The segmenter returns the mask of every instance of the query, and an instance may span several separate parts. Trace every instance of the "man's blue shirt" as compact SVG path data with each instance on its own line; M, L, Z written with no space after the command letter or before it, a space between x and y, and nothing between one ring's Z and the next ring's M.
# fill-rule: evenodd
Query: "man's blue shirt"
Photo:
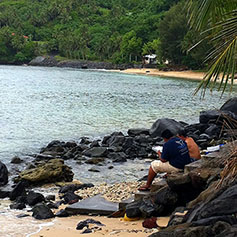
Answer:
M187 164L191 163L191 159L190 158L188 149L187 145L184 141L179 138L175 137L173 137L164 144L163 149L161 156L162 159L169 161L170 165L174 166L176 168L180 169L184 169L184 166Z

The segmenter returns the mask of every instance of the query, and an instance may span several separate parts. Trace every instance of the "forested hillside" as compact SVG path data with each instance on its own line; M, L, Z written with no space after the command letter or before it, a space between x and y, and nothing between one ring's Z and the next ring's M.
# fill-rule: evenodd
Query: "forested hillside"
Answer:
M187 56L184 50L193 45L196 39L195 32L188 32L186 12L183 7L185 1L171 0L2 0L0 3L0 63L22 63L27 62L37 55L57 55L62 58L89 60L110 61L116 63L124 63L133 61L140 62L143 54L157 53L161 61L168 59L171 63L188 65L190 67L200 67L207 45Z

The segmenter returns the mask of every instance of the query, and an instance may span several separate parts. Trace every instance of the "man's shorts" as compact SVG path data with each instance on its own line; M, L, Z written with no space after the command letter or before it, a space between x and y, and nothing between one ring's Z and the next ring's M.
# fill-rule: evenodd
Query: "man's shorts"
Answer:
M160 160L156 160L152 162L151 165L152 170L156 173L176 173L182 171L181 169L176 168L169 164L169 162L161 162Z

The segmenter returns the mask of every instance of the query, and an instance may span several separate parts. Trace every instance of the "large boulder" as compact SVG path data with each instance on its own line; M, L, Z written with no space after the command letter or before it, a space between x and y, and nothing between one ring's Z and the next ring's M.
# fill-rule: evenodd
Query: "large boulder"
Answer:
M211 123L215 123L220 116L221 116L221 112L218 110L209 110L207 111L202 111L201 110L199 119L200 123L206 124Z
M237 213L237 185L233 185L235 186L230 187L219 196L213 200L207 203L198 211L195 219L199 220L205 218L216 216L227 215L231 215Z
M236 116L237 114L237 97L233 97L235 98L232 98L228 100L224 103L220 109L222 111L229 111L235 114Z
M8 182L8 171L6 165L4 164L0 161L0 187L6 185Z
M226 116L235 119L237 119L237 114L236 116L233 112L229 111L211 110L207 110L209 111L202 111L201 110L199 119L200 123L206 124L210 124L212 123L222 125L223 121L226 120Z
M44 183L49 183L62 181L67 182L69 182L73 180L73 175L74 175L69 166L65 165L63 160L59 159L54 159L50 160L46 163L40 165L35 168L29 169L22 172L19 175L15 180L17 181L22 180L26 180L30 182L31 184Z
M163 131L167 129L169 129L173 134L177 134L179 130L183 128L184 127L183 124L182 124L177 121L173 119L165 118L161 119L158 119L152 126L150 130L150 135L153 137L160 137Z

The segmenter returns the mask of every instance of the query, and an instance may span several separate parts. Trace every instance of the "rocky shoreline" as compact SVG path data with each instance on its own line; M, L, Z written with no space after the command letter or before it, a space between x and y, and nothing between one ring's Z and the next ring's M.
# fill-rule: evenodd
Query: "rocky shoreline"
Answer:
M12 202L9 208L22 210L27 207L31 207L32 216L37 219L46 219L56 217L66 217L73 214L67 208L61 209L61 205L71 205L83 199L101 194L109 201L122 202L134 193L143 181L111 185L103 184L96 186L91 183L67 183L73 181L73 173L71 167L65 164L64 160L75 160L78 166L83 163L95 165L87 172L98 172L97 167L111 164L108 168L113 170L113 163L124 163L128 160L141 159L156 159L156 155L151 147L163 144L161 134L164 129L168 128L174 133L185 127L188 131L188 135L194 138L201 149L205 150L210 146L228 143L216 154L211 153L203 157L202 162L198 162L183 173L168 176L165 183L145 197L126 203L116 216L126 216L131 219L146 218L144 227L153 228L151 218L166 215L173 213L167 228L150 236L221 236L224 232L236 233L237 195L235 169L229 176L227 168L231 165L236 166L235 150L236 145L230 142L236 137L233 133L237 123L237 98L233 98L228 101L218 110L204 111L200 112L199 123L190 125L167 118L157 120L150 129L129 129L126 134L115 132L100 139L90 139L83 136L78 143L72 142L52 141L37 154L33 158L33 162L29 163L24 171L8 176L7 167L1 162L0 167L0 198L9 198ZM58 185L58 195L50 195L46 197L41 193L33 191L33 187L54 182ZM28 162L16 157L11 161L16 167ZM10 185L9 179L14 180L14 185Z
M81 69L96 69L115 70L124 70L130 68L140 68L143 66L140 64L127 63L125 64L115 64L108 62L103 62L79 60L69 60L59 61L53 56L39 56L34 59L27 64L30 66L35 66L54 67L60 67L65 68L65 67Z

